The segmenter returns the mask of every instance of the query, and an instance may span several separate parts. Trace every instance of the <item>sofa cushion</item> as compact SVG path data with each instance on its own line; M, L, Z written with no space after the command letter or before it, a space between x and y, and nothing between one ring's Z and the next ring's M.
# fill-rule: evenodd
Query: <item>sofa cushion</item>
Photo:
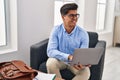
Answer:
M65 80L70 80L75 76L71 71L67 69L64 69L60 71L60 72L62 76Z
M39 72L40 71L47 73L46 64L46 62L42 62L44 63L40 64L39 68Z

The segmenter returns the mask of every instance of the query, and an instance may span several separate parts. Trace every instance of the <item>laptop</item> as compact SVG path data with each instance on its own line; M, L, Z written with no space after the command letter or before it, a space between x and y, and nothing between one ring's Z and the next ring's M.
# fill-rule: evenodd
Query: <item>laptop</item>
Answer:
M97 65L99 63L100 59L103 54L104 48L100 47L101 48L81 48L75 49L73 56L73 58L71 62L70 61L70 65L80 64L85 65L89 65L87 64L93 65Z

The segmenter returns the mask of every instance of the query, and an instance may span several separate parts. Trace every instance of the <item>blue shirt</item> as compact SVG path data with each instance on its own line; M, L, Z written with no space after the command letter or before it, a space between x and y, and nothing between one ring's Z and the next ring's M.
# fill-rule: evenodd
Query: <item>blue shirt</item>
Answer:
M72 32L69 34L67 33L65 29L63 24L57 26L56 25L53 29L49 38L49 40L47 48L47 53L48 57L57 58L59 60L63 61L68 62L68 56L71 54L72 55L75 49L78 48L88 48L89 44L89 37L87 32L78 26L76 25Z

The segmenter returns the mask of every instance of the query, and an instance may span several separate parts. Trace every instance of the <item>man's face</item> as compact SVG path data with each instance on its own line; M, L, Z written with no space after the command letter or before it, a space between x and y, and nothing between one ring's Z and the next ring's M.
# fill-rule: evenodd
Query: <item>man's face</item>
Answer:
M65 25L65 26L74 27L75 27L76 24L79 16L79 14L77 14L77 10L69 10L68 14L67 14L63 16L62 17L63 21Z

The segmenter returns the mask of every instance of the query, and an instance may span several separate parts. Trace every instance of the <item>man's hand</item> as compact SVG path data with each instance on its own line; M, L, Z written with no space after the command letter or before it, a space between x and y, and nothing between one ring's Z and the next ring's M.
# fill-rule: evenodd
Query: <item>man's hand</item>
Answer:
M86 67L91 67L91 65L85 65L79 64L75 64L73 67L78 70L84 69ZM68 58L69 61L72 61L73 57L72 55L69 55Z
M78 65L74 65L73 67L78 70L84 69L85 67L85 66L80 64Z
M79 65L74 65L73 67L78 70L84 69L86 67L91 67L91 65L87 65L77 64Z

